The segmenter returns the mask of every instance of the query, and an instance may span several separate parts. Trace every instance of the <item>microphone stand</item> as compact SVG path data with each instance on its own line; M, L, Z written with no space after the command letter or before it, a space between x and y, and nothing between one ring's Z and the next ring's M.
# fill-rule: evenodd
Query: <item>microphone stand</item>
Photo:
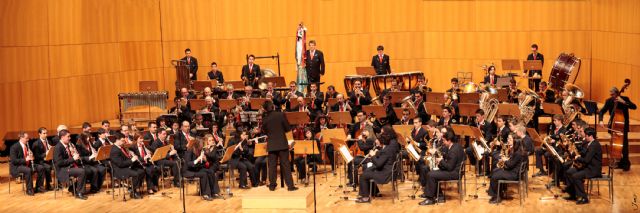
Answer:
M314 158L313 156L314 162L314 169L311 170L315 171L313 173L313 191L314 197L313 201L314 205L314 212L317 212L317 206L316 189L316 179L317 167L317 162L315 158L315 154L314 154ZM312 147L312 153L315 153L315 146L315 144L313 144ZM313 143L315 143L316 142L314 139ZM306 162L306 159L305 160Z

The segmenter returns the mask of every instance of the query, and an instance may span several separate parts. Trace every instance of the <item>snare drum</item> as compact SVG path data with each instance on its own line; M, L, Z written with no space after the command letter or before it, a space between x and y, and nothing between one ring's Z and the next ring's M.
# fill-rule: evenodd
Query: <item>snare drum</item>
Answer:
M363 90L365 91L369 91L370 86L371 82L371 78L370 76L352 75L346 75L344 81L345 91L348 92L353 91L354 85L356 80L358 80L361 82Z

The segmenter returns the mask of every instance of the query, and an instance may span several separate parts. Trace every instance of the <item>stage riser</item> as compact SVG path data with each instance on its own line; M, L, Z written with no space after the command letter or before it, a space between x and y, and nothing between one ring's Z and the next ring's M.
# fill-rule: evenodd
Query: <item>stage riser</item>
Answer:
M269 191L267 187L262 187L255 189L254 188L251 194L242 195L242 209L288 209L305 210L313 204L313 192L312 188L306 188L302 187L296 191L290 192L283 188L279 188L275 191Z

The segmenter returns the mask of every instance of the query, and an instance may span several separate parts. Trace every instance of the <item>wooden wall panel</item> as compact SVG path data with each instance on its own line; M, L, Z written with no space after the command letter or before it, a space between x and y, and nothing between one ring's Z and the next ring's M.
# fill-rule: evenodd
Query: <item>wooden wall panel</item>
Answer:
M24 46L47 45L48 41L47 34L47 0L25 0L23 1L0 1L0 8L2 9L0 13L0 29L2 29L2 34L0 37L0 46Z
M69 45L57 46L51 46L50 50L51 78L78 76L121 71L119 43L105 43L103 44Z
M142 1L136 0L116 0L116 15L112 18L116 18L117 30L117 41L161 41L160 26L160 12L159 1L155 0Z
M117 37L118 28L116 18L116 7L117 1L81 0L56 0L51 3L48 8L49 30L49 43L54 45L59 44L101 43L108 42L115 42Z
M0 83L11 82L16 82L28 80L48 79L49 77L47 51L48 47L44 46L33 46L31 47L0 47L0 72L2 72L2 76L0 79Z
M53 124L51 122L52 115L49 110L51 107L50 92L49 94L50 89L49 78L44 80L30 81L22 82L20 87L22 115L22 128L24 129L35 130L40 127L44 127L53 128Z

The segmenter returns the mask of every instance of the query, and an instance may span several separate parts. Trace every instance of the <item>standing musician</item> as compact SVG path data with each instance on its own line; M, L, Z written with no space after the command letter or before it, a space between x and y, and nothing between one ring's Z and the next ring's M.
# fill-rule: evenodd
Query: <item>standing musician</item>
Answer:
M351 108L353 109L351 115L352 117L355 116L356 112L361 111L363 105L367 105L371 104L371 97L369 93L369 91L367 91L362 88L362 84L360 80L355 80L354 83L354 90L348 93Z
M375 141L375 149L369 153L370 159L363 162L367 163L363 167L363 173L359 180L359 198L355 201L358 203L366 203L371 201L370 195L379 196L379 190L376 184L381 184L388 183L392 178L392 171L393 165L396 161L400 146L397 141L396 134L391 125L387 125L382 128L380 138ZM370 189L370 180L375 181Z
M461 145L454 141L456 135L452 132L448 131L443 136L443 144L444 148L443 157L437 158L436 160L439 170L428 172L426 176L426 187L424 187L424 193L427 198L418 204L421 205L432 205L441 200L445 201L443 197L436 198L436 193L438 182L445 180L452 180L460 178L460 167L462 166L465 159L464 151Z
M309 83L319 83L321 75L323 76L325 73L325 62L324 55L322 51L316 49L316 40L309 40L309 48L304 54L304 62L303 66L306 68L307 78Z
M224 78L223 73L219 70L216 62L212 62L211 65L211 69L208 73L208 79L211 80L216 80L218 84L223 84L224 82Z
M453 118L452 109L449 107L443 106L442 109L442 115L438 123L438 126L449 126L452 124L457 124L458 122L457 120Z
M26 194L30 196L34 196L34 192L45 192L45 189L42 187L44 179L44 170L43 166L36 164L34 154L30 149L28 144L29 138L28 134L25 132L21 132L18 134L19 142L13 145L10 150L10 173L12 177L16 177L21 173L25 182L26 180ZM37 173L36 186L35 191L33 185L33 178L32 180L33 173Z
M493 204L497 204L501 202L501 198L500 193L498 190L498 180L517 180L519 171L523 163L526 163L525 158L527 158L527 154L525 150L524 145L521 139L515 139L511 134L507 141L508 156L500 156L499 161L504 162L504 167L495 169L491 173L489 190L487 192L491 198L489 203Z
M285 98L285 109L289 111L291 111L291 105L290 100L293 99L298 99L296 98L305 96L300 92L296 90L296 83L295 81L291 81L289 84L289 87L290 89L286 94L284 98ZM278 103L274 103L274 105L281 105Z
M560 135L565 134L565 129L562 122L564 117L561 115L554 115L552 119L552 125L549 126L548 135L550 144L558 154L562 154L562 148L558 146L558 141L560 141ZM557 160L551 154L549 150L546 150L546 147L542 146L535 150L536 160L536 168L538 168L539 172L533 175L533 177L542 176L549 174L545 170L543 164L543 156L547 163L547 167L549 168L549 173L558 165L556 162Z
M56 146L54 152L54 161L56 170L57 180L60 182L65 182L70 181L70 176L76 177L76 183L75 187L76 191L75 197L79 199L86 200L87 198L84 194L84 186L86 181L85 177L88 175L88 171L81 167L79 162L80 156L77 152L74 145L70 141L71 139L69 130L64 129L59 132L60 142Z
M289 160L289 153L288 151L289 147L285 133L291 131L291 128L283 113L274 111L273 103L267 101L262 105L265 112L264 122L262 128L267 135L268 141L267 146L268 156L269 188L272 192L275 190L277 185L276 181L277 161L279 158L280 162L280 168L284 177L280 177L284 179L289 191L294 191L298 189L294 184L291 173L291 166Z
M496 74L496 70L495 66L491 65L493 66L489 66L487 69L488 74L484 77L484 79L483 83L492 87L496 87L496 84L498 80L498 76Z
M391 73L390 63L390 59L389 55L385 54L384 53L384 47L380 44L377 48L377 54L372 57L372 60L371 65L374 69L376 71L376 75L380 75L389 74Z
M111 163L112 165L114 178L123 179L132 178L131 195L130 193L131 198L136 199L140 199L142 198L138 190L142 184L143 179L145 175L145 172L140 159L130 151L125 148L124 136L121 134L116 134L115 146L111 148L110 157Z
M46 180L45 185L45 191L49 191L53 190L51 183L52 181L51 175L52 165L52 161L45 161L46 156L49 151L52 147L49 143L47 138L47 134L48 130L44 127L40 127L38 130L38 138L32 145L31 149L33 153L34 157L35 164L42 166L45 180Z
M356 142L353 146L357 146L361 152L366 155L370 153L370 152L374 147L375 137L371 137L372 134L374 134L371 127L366 127L360 131L362 133L356 137ZM350 186L354 187L358 185L358 182L354 182L361 179L358 179L358 170L362 163L365 159L365 156L359 155L354 155L354 158L351 164L348 164L348 173L347 175L349 182L346 186ZM368 181L367 184L368 186Z
M92 141L91 135L87 134L81 134L79 139L76 143L77 150L80 155L82 163L84 167L89 173L88 177L91 184L91 187L89 193L93 194L99 192L104 180L106 169L104 165L96 161L97 154L97 150L92 147Z
M259 79L262 77L260 66L256 64L254 64L255 58L254 54L250 54L247 61L247 65L243 65L241 73L241 78L244 82L245 85L250 85L257 88Z
M309 105L310 116L311 120L315 120L315 118L317 115L322 113L322 105L324 96L323 92L319 91L318 88L318 83L313 83L312 81L309 86L310 90L307 94L307 98L312 98L311 103L310 101Z
M529 79L528 83L528 87L533 90L535 91L539 91L539 87L538 86L541 80L542 76L542 71L540 70L529 70L528 73L528 77L537 77L534 79ZM532 53L527 56L527 60L539 60L543 63L541 64L544 65L544 56L540 53L538 51L538 46L537 44L533 44L532 43L531 48ZM527 75L527 71L525 69L525 75Z
M151 160L153 154L149 148L144 144L145 139L141 135L137 134L133 136L136 143L129 148L133 153L140 161L145 174L145 178L147 189L148 194L153 194L158 191L159 180L160 172L161 172L160 168L155 165Z
M494 137L495 133L495 127L493 123L485 120L485 112L481 109L477 109L475 115L476 113L476 120L471 126L477 127L483 135L484 140L488 143L492 141ZM476 168L478 176L481 176L484 169L484 175L489 176L490 172L489 164L490 164L489 158L489 154L487 151L480 153L484 156L481 163L476 164L477 159L472 146L468 146L465 151L472 165L478 165L478 167ZM480 141L476 140L475 143L481 143Z
M189 78L194 81L197 80L198 63L196 58L191 55L191 51L190 48L186 48L184 52L185 53L185 57L184 57L180 60L185 61L187 69L189 70Z
M517 88L517 84L516 80L512 78L510 81L509 87L508 90L508 94L507 99L509 103L514 103L518 104L519 103L519 99L518 98L521 92L522 92L521 90Z
M589 127L584 130L585 133L586 151L575 156L574 161L585 166L576 168L575 166L569 169L566 173L566 184L567 182L566 192L570 195L564 198L567 200L575 200L578 205L589 203L588 195L584 188L584 180L590 178L600 177L602 169L602 150L601 145L596 136L595 128Z
M610 95L611 97L606 100L604 107L600 110L599 115L599 120L600 125L604 127L603 116L607 111L610 115L614 115L616 109L617 110L621 110L624 119L623 136L622 158L616 167L624 170L622 171L630 171L631 162L629 160L629 146L628 142L629 122L629 109L633 110L637 109L636 104L632 102L628 97L620 95L620 91L614 86L610 91ZM618 106L615 110L613 106ZM613 128L611 125L607 128ZM615 116L620 116L616 114Z
M216 188L213 184L217 185L217 179L215 173L215 169L212 174L210 169L217 160L210 162L208 157L213 157L213 159L217 159L217 156L215 156L215 151L211 150L204 151L209 148L203 148L203 140L198 140L189 148L185 154L186 171L185 175L193 176L199 178L200 192L203 200L209 201L213 200L212 195L219 193L219 187L215 193ZM207 153L213 153L212 156L208 156Z
M155 164L161 168L169 167L172 172L173 176L173 185L176 187L180 187L181 174L179 170L178 163L182 163L177 160L179 159L178 152L175 148L175 146L169 143L167 139L168 133L165 129L161 129L158 133L158 139L153 142L149 147L151 153L155 153L158 148L170 145L172 150L168 152L164 159L156 161ZM174 142L175 145L175 139Z

